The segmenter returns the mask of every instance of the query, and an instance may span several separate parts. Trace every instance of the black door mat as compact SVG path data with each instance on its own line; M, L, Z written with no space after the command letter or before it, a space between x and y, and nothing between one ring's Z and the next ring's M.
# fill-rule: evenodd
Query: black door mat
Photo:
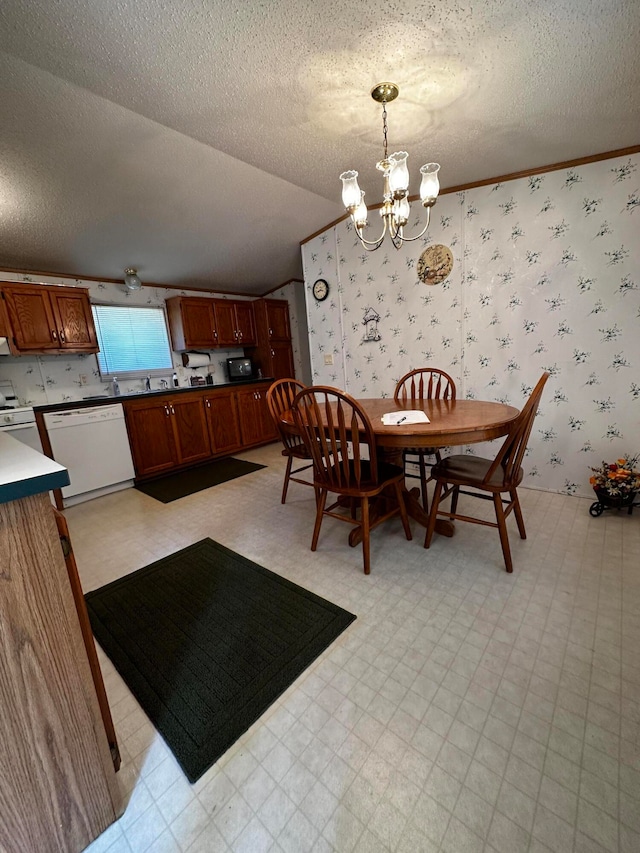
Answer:
M194 783L356 617L343 609L207 538L197 543L85 595L94 635L174 754L189 780Z
M198 467L175 473L153 480L136 484L135 488L153 498L164 503L168 503L205 489L245 475L261 469L267 466L230 457L226 457Z

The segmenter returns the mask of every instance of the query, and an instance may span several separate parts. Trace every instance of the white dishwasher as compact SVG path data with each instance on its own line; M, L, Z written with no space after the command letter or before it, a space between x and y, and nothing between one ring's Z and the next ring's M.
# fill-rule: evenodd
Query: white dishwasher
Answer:
M134 470L122 404L50 412L43 415L50 441L54 460L68 468L71 485L62 488L64 506L68 506L128 487L133 485Z

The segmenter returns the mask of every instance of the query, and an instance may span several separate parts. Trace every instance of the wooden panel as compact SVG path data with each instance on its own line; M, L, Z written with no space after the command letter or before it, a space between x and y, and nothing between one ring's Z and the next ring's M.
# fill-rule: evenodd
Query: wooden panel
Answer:
M119 796L112 762L102 723L50 503L46 493L0 505L0 705L2 716L0 731L0 849L9 853L78 853L117 819Z
M165 471L177 465L177 453L171 416L168 402L157 401L153 403L141 402L135 403L124 403L124 409L136 475L143 476Z
M55 319L48 291L41 287L7 286L3 289L6 297L6 304L16 346L19 350L40 350L56 348L59 346Z
M171 415L173 420L177 451L178 463L189 463L208 458L211 454L211 450L204 405L202 397L193 398L187 397L174 397L170 399Z
M98 658L83 591L71 543L70 535L66 519L63 513L54 508L53 510L70 586L90 668L103 724L114 766L116 772L120 767L121 759L114 726Z
M254 346L256 343L256 333L253 303L249 301L239 301L235 303L236 325L238 332L238 337L239 343L243 346Z
M218 344L221 346L239 346L237 335L235 306L233 301L229 300L213 300L215 307L216 326L218 333Z
M52 302L58 323L58 336L59 344L62 348L80 350L91 352L97 352L98 348L94 324L87 292L66 288L51 293Z
M217 345L217 336L213 300L195 297L173 297L165 301L166 305L173 351L179 352L198 348L209 349Z
M267 384L258 387L254 386L252 388L237 392L238 412L240 423L243 445L253 445L278 439L277 431L269 412L266 397Z
M275 379L290 378L295 378L292 346L290 342L277 342L275 341L271 343L269 350L271 358L271 369L268 375L272 376Z
M267 333L270 341L291 341L291 336L289 310L289 306L287 300L264 300L266 308L268 328Z
M207 414L212 449L214 454L230 453L241 447L241 437L237 409L235 391L217 392L205 397L205 407Z

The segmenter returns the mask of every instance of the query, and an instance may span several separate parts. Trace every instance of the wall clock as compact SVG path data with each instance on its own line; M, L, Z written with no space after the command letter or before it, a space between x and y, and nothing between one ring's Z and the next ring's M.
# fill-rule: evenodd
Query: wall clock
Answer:
M329 293L329 286L326 280L322 279L319 279L314 282L312 289L313 297L318 301L324 301L328 297Z
M426 248L422 253L417 264L417 274L421 281L427 284L436 284L442 282L450 273L453 267L453 256L451 250L446 246L442 244L434 244Z

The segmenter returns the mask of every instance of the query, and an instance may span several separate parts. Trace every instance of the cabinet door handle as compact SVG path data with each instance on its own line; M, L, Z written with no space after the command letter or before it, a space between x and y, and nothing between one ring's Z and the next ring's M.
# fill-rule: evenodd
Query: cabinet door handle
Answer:
M54 329L51 330L52 339L54 340L58 340L58 335L56 330Z
M164 409L165 407L165 413L167 417L170 415L169 407L165 404Z
M269 337L273 337L273 329L271 328L270 327L268 331Z
M211 408L211 403L209 399L205 399L205 403L207 407L207 408Z
M60 330L59 335L60 340L64 343L65 342L65 338L64 331L62 330Z
M218 338L218 334L216 329L214 329L213 332L214 339L217 340Z
M243 336L242 331L238 331L238 340L240 340L241 341Z
M271 350L271 356L274 357L275 357L275 352L272 348Z
M170 404L171 414L174 415L175 415L175 411L173 406L174 405Z
M234 330L234 339L237 340L238 340L238 329Z

